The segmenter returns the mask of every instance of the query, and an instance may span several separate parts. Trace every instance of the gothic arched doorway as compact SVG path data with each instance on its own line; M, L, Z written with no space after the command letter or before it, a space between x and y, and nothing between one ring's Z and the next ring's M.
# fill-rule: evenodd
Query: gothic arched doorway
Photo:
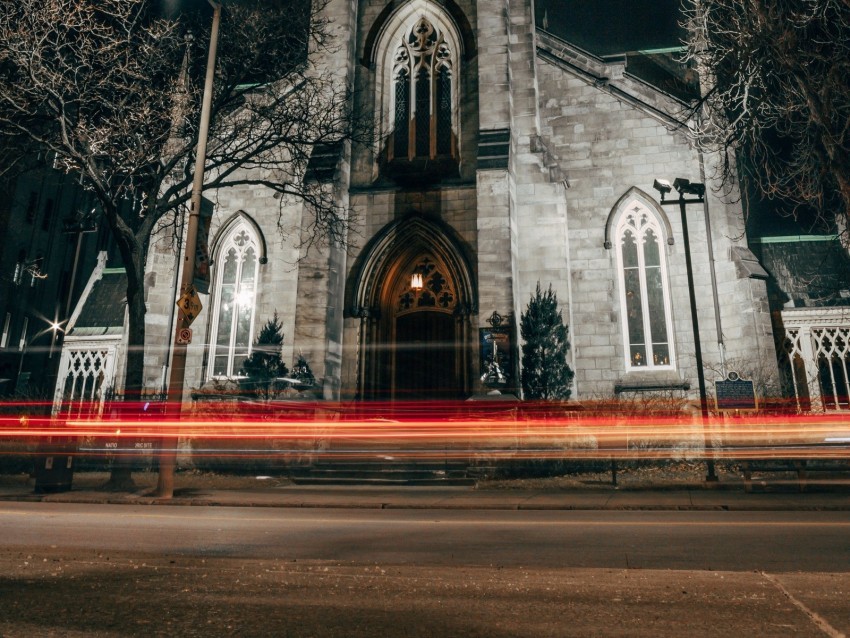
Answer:
M363 398L402 399L459 398L470 393L474 342L470 321L473 295L470 271L462 245L449 228L435 222L413 216L388 225L366 248L355 266L347 293L349 314L360 318L360 331L358 369L358 395Z

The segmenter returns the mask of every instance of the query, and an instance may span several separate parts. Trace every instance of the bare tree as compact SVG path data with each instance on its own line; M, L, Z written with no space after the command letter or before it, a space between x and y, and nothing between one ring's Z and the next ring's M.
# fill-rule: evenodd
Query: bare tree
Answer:
M189 202L208 34L203 20L185 14L172 19L161 16L154 0L20 0L2 3L0 10L0 136L25 135L94 193L120 252L128 276L129 334L127 389L136 390L142 387L145 307L141 290L148 242L157 223ZM353 125L347 109L349 88L329 71L317 69L310 61L329 47L328 24L322 17L322 2L271 3L249 0L225 8L218 60L204 190L255 183L308 204L314 216L312 237L342 238L346 227L346 211L339 206L328 189L303 177L313 149L320 145L337 145L353 138Z
M182 211L191 198L191 184L210 25L208 16L189 13L164 16L158 0L4 0L0 5L0 139L27 139L30 146L75 176L94 194L127 271L128 336L126 393L140 392L143 388L145 327L143 281L147 250L153 230ZM259 184L282 196L277 201L301 200L313 215L308 239L343 240L349 214L337 201L332 190L304 176L314 148L338 148L354 139L357 129L349 111L349 87L316 59L333 52L328 23L322 11L329 0L276 2L243 0L224 6L212 107L204 190Z
M689 56L699 65L706 94L697 109L697 139L706 149L721 152L723 177L727 183L740 173L767 198L777 198L813 208L825 221L846 231L850 206L850 0L695 0L693 10L687 14L691 33Z

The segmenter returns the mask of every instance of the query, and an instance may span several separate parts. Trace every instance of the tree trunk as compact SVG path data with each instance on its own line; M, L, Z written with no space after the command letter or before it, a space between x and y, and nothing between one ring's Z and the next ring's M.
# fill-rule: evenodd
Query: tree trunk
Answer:
M144 355L146 306L144 300L143 280L144 272L144 248L135 237L128 233L122 233L118 244L124 263L127 280L127 296L128 320L126 362L126 372L124 388L124 401L139 403L142 399L142 392L144 388ZM131 491L136 488L132 475L133 456L114 459L107 487L114 490Z

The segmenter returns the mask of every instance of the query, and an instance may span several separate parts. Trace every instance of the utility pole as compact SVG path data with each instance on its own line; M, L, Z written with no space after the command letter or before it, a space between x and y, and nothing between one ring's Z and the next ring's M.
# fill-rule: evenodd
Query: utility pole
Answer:
M210 122L213 84L222 4L209 0L213 8L213 16L198 137L191 204L184 254L180 290L181 296L191 291L194 277L194 266L205 169L207 142ZM167 407L168 421L173 423L179 420L182 410L187 350L187 343L178 338L183 330L189 329L194 316L190 316L181 310L178 314L175 333L172 343L173 352L168 386ZM178 438L176 434L169 433L161 439L159 462L158 484L156 494L160 498L169 499L173 497Z

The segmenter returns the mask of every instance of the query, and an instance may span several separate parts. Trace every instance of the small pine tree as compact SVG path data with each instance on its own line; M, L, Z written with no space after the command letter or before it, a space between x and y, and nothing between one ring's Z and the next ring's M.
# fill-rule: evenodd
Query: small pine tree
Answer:
M570 346L567 337L567 330L557 303L557 297L550 284L548 291L544 294L538 281L535 295L532 296L525 313L521 315L521 335L524 342L522 349L522 369L521 380L524 396L528 399L567 399L570 395L570 387L574 374L567 362L566 356Z
M286 376L288 372L287 368L281 357L281 348L284 338L281 325L276 310L272 319L268 320L261 330L256 340L250 356L245 360L240 371L240 375L244 375L248 378L242 381L242 387L262 398L269 398L274 390L276 378Z

